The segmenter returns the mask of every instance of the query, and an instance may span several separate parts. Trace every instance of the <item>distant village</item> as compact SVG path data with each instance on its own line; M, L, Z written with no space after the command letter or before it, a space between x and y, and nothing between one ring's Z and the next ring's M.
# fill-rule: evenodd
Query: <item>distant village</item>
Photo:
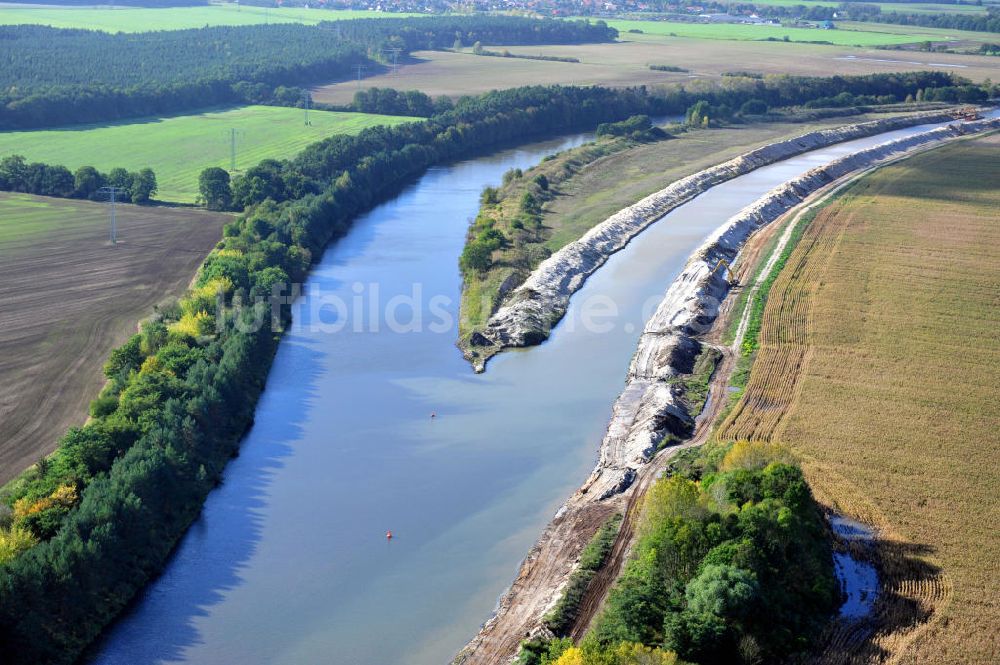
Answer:
M836 29L835 19L848 18L847 12L853 14L869 11L871 6L858 4L857 8L810 7L804 6L757 6L751 3L722 3L709 1L696 4L626 0L615 2L592 0L277 0L281 6L300 6L330 9L344 9L422 13L432 14L458 11L505 12L557 17L586 16L596 18L626 17L630 14L641 14L643 20L663 20L699 23L720 23L762 25L780 25L824 29ZM244 4L272 5L272 0L243 0Z

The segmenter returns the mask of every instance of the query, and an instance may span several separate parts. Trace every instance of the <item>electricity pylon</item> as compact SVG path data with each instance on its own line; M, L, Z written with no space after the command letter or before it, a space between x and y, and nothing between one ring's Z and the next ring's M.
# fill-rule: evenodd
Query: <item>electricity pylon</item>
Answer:
M110 225L109 238L112 245L117 245L117 239L116 208L117 199L119 195L126 192L126 188L114 186L107 186L99 188L97 193L108 195L109 199L110 219Z

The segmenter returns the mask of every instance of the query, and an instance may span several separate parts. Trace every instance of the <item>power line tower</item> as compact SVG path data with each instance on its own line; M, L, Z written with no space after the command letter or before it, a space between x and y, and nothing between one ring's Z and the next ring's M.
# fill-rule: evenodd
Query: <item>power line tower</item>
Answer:
M110 225L109 238L112 245L117 245L116 205L118 197L122 194L126 192L125 188L114 186L106 186L98 189L98 193L103 194L108 196Z
M228 138L230 157L230 171L233 172L237 171L237 148L238 140L245 136L245 132L231 127L228 133Z
M357 86L360 90L363 72L367 69L367 66L363 64L357 64L353 66L356 73Z
M383 54L388 54L392 56L392 73L394 74L398 73L398 56L402 50L401 48L386 48L388 49L382 49Z
M318 24L319 29L329 33L334 33L338 42L342 39L342 32L340 23L337 19L332 21L323 21Z
M303 98L304 120L304 124L307 126L311 125L311 121L309 119L309 113L311 102L311 95L309 91L303 91Z

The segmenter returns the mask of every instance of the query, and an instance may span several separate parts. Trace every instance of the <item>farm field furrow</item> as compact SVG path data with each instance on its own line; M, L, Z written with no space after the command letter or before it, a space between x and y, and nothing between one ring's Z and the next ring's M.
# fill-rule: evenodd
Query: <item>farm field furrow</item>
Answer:
M926 152L865 177L817 215L773 285L765 312L758 354L743 398L720 432L720 439L752 438L782 442L800 455L816 495L831 507L876 526L881 538L877 558L886 582L879 608L880 630L867 640L843 631L832 634L825 657L833 663L849 644L853 662L994 663L1000 648L994 628L1000 617L1000 565L988 553L1000 550L1000 509L995 498L1000 476L995 457L1000 422L996 295L1000 289L1000 162L1000 135L995 134Z
M12 154L22 154L27 160L64 165L73 170L84 165L91 165L103 171L120 166L133 171L148 166L156 172L159 188L156 200L193 203L198 193L198 175L205 167L218 166L230 170L233 133L235 129L236 170L248 168L267 158L279 159L292 157L310 144L335 134L356 134L366 128L378 125L395 125L415 120L409 117L317 111L309 111L310 126L304 125L304 110L294 108L259 106L248 106L198 114L94 125L77 126L61 129L0 132L0 157Z
M177 208L118 206L119 245L112 247L108 240L108 207L98 203L3 193L0 197L0 300L3 304L0 338L0 438L0 485L55 448L56 441L70 425L82 425L87 415L87 407L105 381L100 370L110 351L130 336L139 320L151 313L154 305L183 292L203 259L221 236L221 228L229 215Z

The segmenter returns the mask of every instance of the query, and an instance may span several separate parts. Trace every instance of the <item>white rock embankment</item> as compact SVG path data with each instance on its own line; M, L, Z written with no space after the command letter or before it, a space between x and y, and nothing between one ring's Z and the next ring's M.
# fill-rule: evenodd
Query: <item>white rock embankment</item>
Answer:
M838 159L809 171L776 187L729 219L702 244L670 287L643 331L629 369L625 388L616 401L597 465L586 485L600 497L607 497L628 487L639 465L647 463L665 434L676 433L689 424L691 416L681 407L675 385L668 382L671 378L687 373L700 347L694 336L709 330L730 287L724 271L717 269L721 260L732 262L750 235L801 203L808 196L840 178L920 148L968 134L1000 128L1000 118L955 124L883 143Z
M620 211L592 229L578 240L564 247L540 264L522 285L513 290L489 320L484 330L474 335L474 345L496 349L528 346L540 343L548 337L551 327L564 316L572 295L611 255L620 250L634 237L665 214L713 186L762 167L808 151L843 142L920 124L946 122L952 118L948 113L933 112L873 121L813 132L753 150L735 158L686 177Z

